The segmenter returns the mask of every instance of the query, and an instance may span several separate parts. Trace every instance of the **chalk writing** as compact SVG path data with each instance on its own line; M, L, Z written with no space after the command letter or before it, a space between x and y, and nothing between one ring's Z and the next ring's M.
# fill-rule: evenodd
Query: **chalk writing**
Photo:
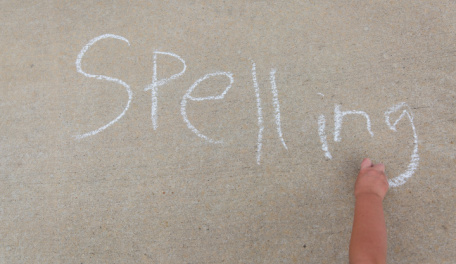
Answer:
M367 129L371 136L373 136L373 132L371 130L371 124L369 116L365 112L361 111L340 111L340 105L336 105L335 107L334 116L335 124L334 141L336 142L340 142L341 138L340 137L340 131L342 127L343 116L350 115L356 114L357 115L361 115L365 117L367 122Z
M145 88L144 91L151 90L152 99L151 116L152 123L154 131L158 128L157 119L158 113L157 115L158 100L157 95L158 91L158 87L164 85L173 80L183 75L186 70L186 64L184 60L179 56L173 53L156 51L155 50L153 60L153 70L152 83ZM175 74L168 78L157 80L157 54L167 55L176 58L182 62L183 68L181 72Z
M255 90L256 100L258 119L258 125L259 129L258 133L257 148L256 154L257 164L260 164L261 155L262 143L262 136L264 128L261 104L260 93L259 87L257 82L256 71L256 65L252 60L252 73L253 85Z
M107 124L97 129L90 132L85 133L81 135L74 136L78 139L81 139L90 136L92 136L104 130L110 126L115 123L123 117L128 109L132 100L133 93L132 92L129 85L122 80L102 75L89 74L83 71L81 67L81 61L83 57L89 48L93 45L100 40L108 38L112 38L121 40L126 42L130 46L129 41L123 37L117 35L109 34L104 34L89 41L89 43L85 46L83 48L77 56L76 65L77 72L78 72L89 78L95 78L100 80L104 80L120 84L120 85L124 86L128 94L128 101L126 106L122 113L113 120Z
M217 72L213 73L207 74L205 76L199 79L188 89L181 102L181 113L183 117L184 121L189 129L193 131L197 136L206 140L211 143L219 144L223 142L222 140L214 140L202 134L192 125L188 119L186 111L187 100L195 101L214 100L219 100L223 99L225 95L231 87L234 81L232 73L226 72ZM200 97L194 97L190 95L196 87L203 81L213 76L217 76L221 75L228 77L230 81L229 85L225 89L221 94L216 96Z
M232 72L217 71L217 72L207 74L192 84L186 92L181 101L181 115L188 128L197 136L210 143L217 144L224 143L221 139L215 140L201 133L190 121L187 114L187 106L189 101L199 102L210 100L222 100L231 88L234 81ZM144 90L151 91L152 97L151 117L153 129L156 130L158 126L157 120L158 114L157 110L158 102L158 87L162 86L178 78L184 74L186 70L186 62L178 55L170 52L154 51L152 82ZM419 162L418 147L418 138L411 110L406 103L402 102L387 109L385 113L385 121L390 130L397 131L396 126L405 116L410 122L413 133L413 149L410 162L405 172L389 180L390 187L396 187L402 185L412 176L418 167ZM75 136L78 140L86 137L95 135L109 127L123 117L128 109L132 100L132 92L129 85L122 80L107 76L90 74L83 71L81 67L81 61L88 49L97 42L103 39L111 38L121 40L130 45L129 41L123 37L111 34L105 34L90 40L79 53L76 60L76 68L78 72L87 77L116 83L122 85L126 90L128 94L128 101L126 106L122 113L109 123L95 130L79 135ZM256 159L258 165L261 160L264 126L260 90L257 79L256 66L255 62L251 60L252 67L251 72L256 101L258 125L258 133L256 151ZM199 84L208 79L217 76L224 76L229 79L229 83L221 94L203 97L194 97L192 94ZM341 111L341 105L336 104L334 110L334 142L341 142L340 132L342 128L343 118L348 115L358 115L366 118L366 127L372 138L374 135L371 129L371 122L369 116L366 112L357 110ZM158 79L157 74L157 55L165 55L179 60L183 66L181 71L172 75L167 78ZM270 74L270 80L272 96L272 102L274 109L274 117L278 136L284 148L288 150L288 148L283 137L281 122L280 106L275 76L277 69L271 69ZM321 144L321 148L326 158L330 160L333 158L329 150L326 132L326 119L323 114L318 117L318 133ZM392 125L390 119L391 115L402 110L402 112ZM316 93L323 97L322 93Z
M320 115L318 119L318 133L319 131L320 140L322 144L322 149L325 153L325 157L328 159L332 159L332 155L330 153L328 149L327 138L326 140L325 126L326 122L325 117L324 115Z
M275 118L278 136L282 143L284 147L284 148L288 150L287 146L283 138L281 127L280 112L280 106L278 98L278 93L275 80L275 76L276 70L272 69L270 73L271 91L272 89L273 97L273 103L275 111Z
M392 130L396 132L396 125L405 115L409 120L412 128L414 140L413 147L413 151L411 156L411 160L405 172L394 178L389 180L389 185L393 187L399 186L405 183L408 178L410 178L418 167L419 162L418 147L418 138L415 126L413 122L413 115L408 106L404 101L388 109L385 113L385 121L388 127ZM395 112L399 111L399 110L403 109L402 113L396 121L392 125L390 122L390 115Z

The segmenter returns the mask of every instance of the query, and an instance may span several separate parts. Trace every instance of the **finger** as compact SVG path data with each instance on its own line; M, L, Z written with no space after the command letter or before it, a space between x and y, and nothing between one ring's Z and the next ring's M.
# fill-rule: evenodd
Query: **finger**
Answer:
M366 168L371 167L373 166L372 162L369 158L365 158L362 162L361 165L361 169L365 169Z
M382 172L385 172L385 168L384 164L380 163L379 164L375 164L373 167L378 170Z

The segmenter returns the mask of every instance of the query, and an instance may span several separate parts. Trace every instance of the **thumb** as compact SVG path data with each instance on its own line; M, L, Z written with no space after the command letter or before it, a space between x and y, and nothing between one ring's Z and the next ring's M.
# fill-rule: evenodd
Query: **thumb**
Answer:
M373 166L372 162L369 158L365 158L362 162L361 165L361 169L365 169L366 168L371 167Z

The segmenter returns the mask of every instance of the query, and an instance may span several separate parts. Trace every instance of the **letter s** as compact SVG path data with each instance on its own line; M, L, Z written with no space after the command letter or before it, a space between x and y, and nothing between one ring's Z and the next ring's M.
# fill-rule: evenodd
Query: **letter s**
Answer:
M119 120L125 114L129 107L132 99L132 92L129 85L122 80L102 75L97 75L91 74L84 72L81 68L81 62L82 58L89 48L93 45L100 40L108 38L112 38L121 40L126 42L130 46L129 41L125 38L117 35L109 34L104 34L93 39L85 46L83 48L78 55L76 62L76 67L77 71L87 77L91 78L95 78L101 80L105 80L119 84L123 86L126 90L129 98L126 106L122 113L113 120L107 124L97 129L80 135L75 135L76 139L81 139L90 136L92 136L104 130Z

